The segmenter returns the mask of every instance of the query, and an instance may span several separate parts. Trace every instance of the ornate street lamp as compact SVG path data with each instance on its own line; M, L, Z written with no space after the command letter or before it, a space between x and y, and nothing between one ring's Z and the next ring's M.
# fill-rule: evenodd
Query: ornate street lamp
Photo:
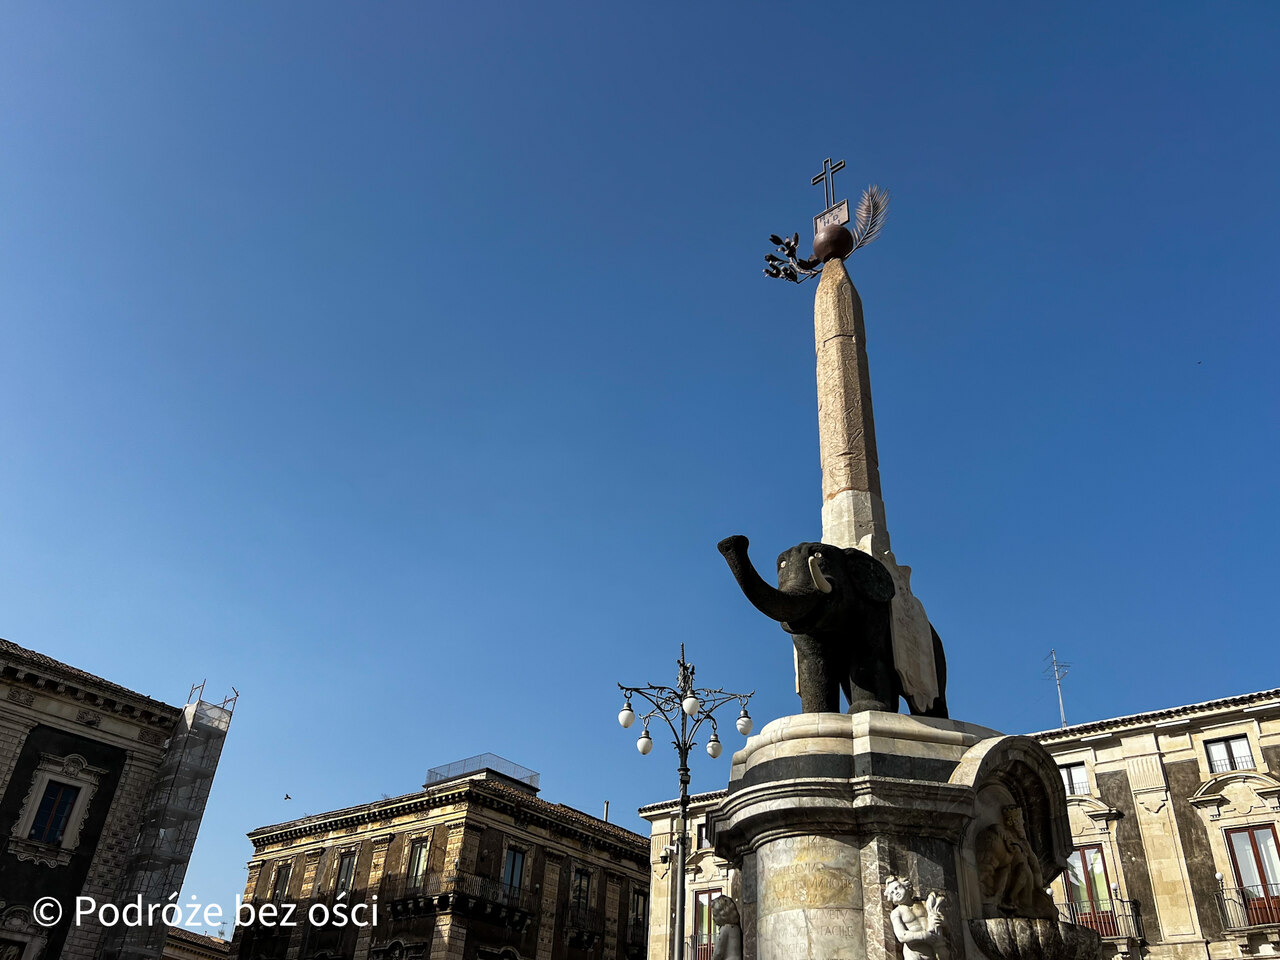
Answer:
M624 694L625 703L617 717L622 728L630 728L638 717L631 703L634 697L640 697L653 707L639 716L643 725L636 749L644 756L651 752L653 741L649 731L650 720L660 716L668 725L674 738L673 743L679 757L679 824L675 845L677 857L676 928L673 948L673 960L683 960L685 900L685 877L690 776L688 762L690 750L698 744L694 738L702 724L709 722L712 729L705 748L712 758L718 758L722 751L714 712L727 703L737 701L742 708L734 726L744 736L751 732L753 722L747 710L747 702L755 693L728 693L721 689L694 688L695 667L685 661L684 645L682 643L676 688L649 684L642 687L618 686Z

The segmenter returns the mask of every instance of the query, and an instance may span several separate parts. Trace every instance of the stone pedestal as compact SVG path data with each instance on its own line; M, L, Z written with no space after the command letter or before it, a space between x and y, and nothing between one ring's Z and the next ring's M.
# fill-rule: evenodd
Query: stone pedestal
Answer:
M816 713L783 718L769 724L734 756L728 795L712 816L716 853L741 867L744 960L896 960L900 952L883 894L889 876L906 878L920 897L935 889L946 894L951 960L979 960L982 955L968 929L968 919L984 917L975 839L1003 818L1011 806L1019 807L1046 882L1060 871L1070 850L1065 796L1056 764L1038 742L955 721L878 712L852 714Z

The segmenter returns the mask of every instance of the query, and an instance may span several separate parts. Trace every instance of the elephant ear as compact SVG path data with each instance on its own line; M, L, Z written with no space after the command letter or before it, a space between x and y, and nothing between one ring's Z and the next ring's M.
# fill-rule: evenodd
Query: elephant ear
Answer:
M870 555L856 548L846 548L844 551L848 565L850 582L864 598L874 602L888 602L893 598L896 592L892 577L882 563Z

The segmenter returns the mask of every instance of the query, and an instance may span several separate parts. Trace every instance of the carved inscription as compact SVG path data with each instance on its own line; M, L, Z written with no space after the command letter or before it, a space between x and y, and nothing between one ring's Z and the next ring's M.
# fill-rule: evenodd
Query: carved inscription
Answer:
M844 906L849 904L852 885L850 878L837 869L825 863L798 862L775 867L769 883L766 909L770 911L809 907Z
M757 957L761 960L794 960L807 957L825 960L866 960L865 942L866 932L861 911L847 908L823 908L781 913L762 918L759 928Z
M778 839L760 848L756 856L756 882L758 898L756 960L793 960L806 957L824 960L865 960L866 956L859 849L855 843L837 838L813 836Z

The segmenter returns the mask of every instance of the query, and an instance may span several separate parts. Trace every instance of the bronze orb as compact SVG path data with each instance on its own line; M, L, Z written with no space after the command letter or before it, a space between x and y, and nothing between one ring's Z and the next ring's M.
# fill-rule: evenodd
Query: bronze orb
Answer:
M844 259L852 252L854 241L851 233L844 225L826 225L817 234L814 241L814 257L825 263L833 259Z

